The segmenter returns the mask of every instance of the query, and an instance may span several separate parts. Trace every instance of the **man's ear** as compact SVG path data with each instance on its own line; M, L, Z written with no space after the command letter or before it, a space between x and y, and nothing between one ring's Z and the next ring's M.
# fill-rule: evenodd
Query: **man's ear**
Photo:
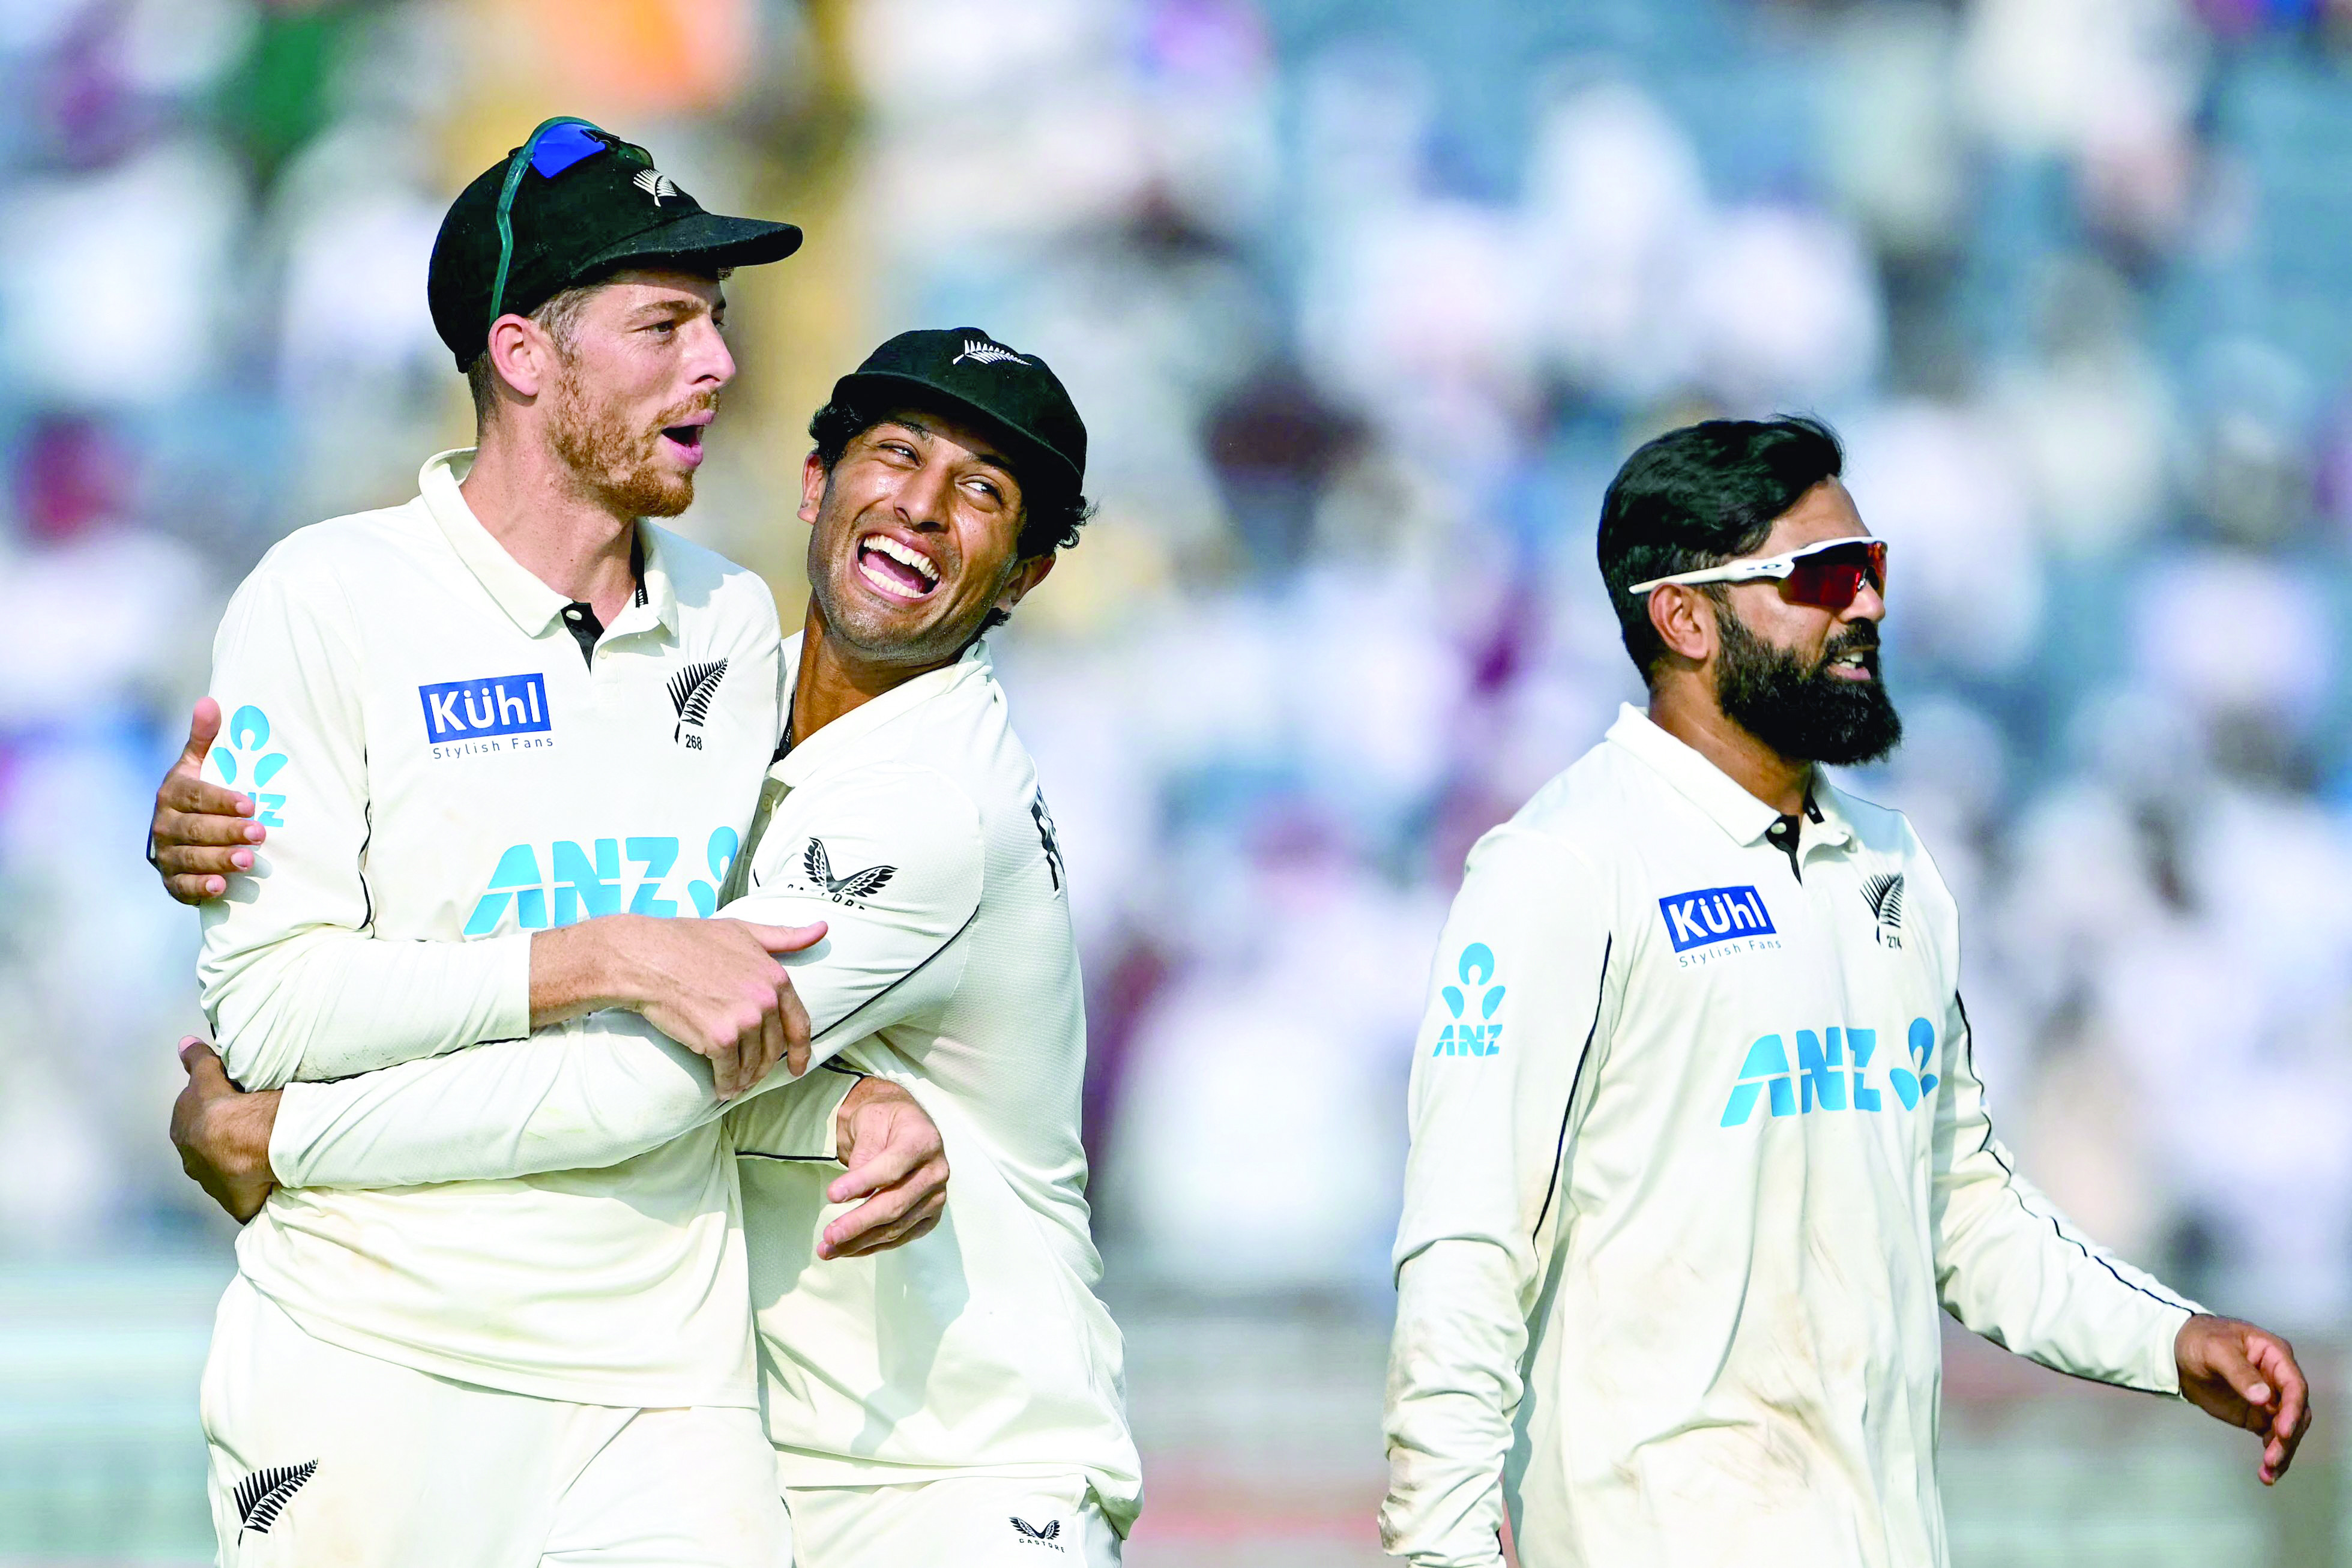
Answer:
M552 340L540 324L512 312L500 316L490 327L487 350L496 379L502 380L514 394L525 399L535 398L551 384L557 359Z
M1647 612L1655 633L1667 650L1694 665L1703 665L1717 647L1717 630L1715 618L1718 606L1708 595L1685 584L1667 584L1653 590L1648 596Z
M797 514L801 521L813 526L816 521L830 474L817 451L813 449L804 457L803 480L803 500Z
M1057 558L1057 552L1049 552L1017 563L1004 587L996 598L993 608L1008 616L1025 595L1034 589L1050 574Z

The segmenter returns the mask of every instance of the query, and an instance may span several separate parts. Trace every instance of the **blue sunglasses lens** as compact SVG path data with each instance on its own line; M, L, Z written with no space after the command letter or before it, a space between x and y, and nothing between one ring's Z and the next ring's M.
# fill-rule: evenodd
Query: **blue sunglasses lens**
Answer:
M551 129L537 141L530 154L530 166L542 177L551 179L587 158L608 150L608 144L578 124L562 124Z

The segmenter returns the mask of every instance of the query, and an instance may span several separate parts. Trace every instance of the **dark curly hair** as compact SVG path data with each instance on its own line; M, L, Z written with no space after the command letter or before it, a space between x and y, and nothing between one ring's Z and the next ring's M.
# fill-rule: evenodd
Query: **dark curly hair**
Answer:
M1832 428L1813 417L1784 416L1766 421L1710 420L1674 429L1646 443L1627 458L1606 491L1596 551L1628 652L1647 682L1665 650L1649 617L1646 599L1629 592L1634 583L1722 563L1760 547L1777 520L1815 485L1843 474L1843 450Z
M1028 478L1015 469L1014 478L1022 484L1023 515L1016 541L1016 557L1024 562L1072 547L1078 542L1080 527L1094 515L1097 507L1083 495L1064 486L1032 488ZM854 398L830 401L813 416L808 430L822 466L830 472L856 437L888 417L895 405Z

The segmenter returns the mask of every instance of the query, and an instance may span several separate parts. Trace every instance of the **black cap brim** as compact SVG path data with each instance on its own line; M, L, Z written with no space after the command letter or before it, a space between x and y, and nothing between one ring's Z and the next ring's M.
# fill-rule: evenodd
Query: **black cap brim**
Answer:
M907 395L914 401L945 406L969 416L974 424L997 434L1025 488L1034 488L1049 495L1075 495L1082 489L1083 479L1076 467L1038 435L961 395L919 377L887 372L855 372L837 380L833 395L835 402L844 401L862 391L889 395Z
M641 231L589 258L567 287L627 266L668 262L688 264L688 269L709 271L775 262L792 256L803 244L803 233L798 226L697 211Z

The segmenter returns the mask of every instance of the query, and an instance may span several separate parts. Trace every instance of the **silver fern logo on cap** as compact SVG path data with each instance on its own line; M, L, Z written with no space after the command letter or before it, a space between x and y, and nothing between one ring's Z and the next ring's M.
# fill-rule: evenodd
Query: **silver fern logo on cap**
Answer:
M677 196L682 195L677 185L666 174L653 169L647 169L639 173L634 177L633 184L651 195L658 207L665 196Z
M971 359L984 364L1008 362L1027 365L1029 362L1007 347L985 340L965 340L962 351L950 361L951 365Z

